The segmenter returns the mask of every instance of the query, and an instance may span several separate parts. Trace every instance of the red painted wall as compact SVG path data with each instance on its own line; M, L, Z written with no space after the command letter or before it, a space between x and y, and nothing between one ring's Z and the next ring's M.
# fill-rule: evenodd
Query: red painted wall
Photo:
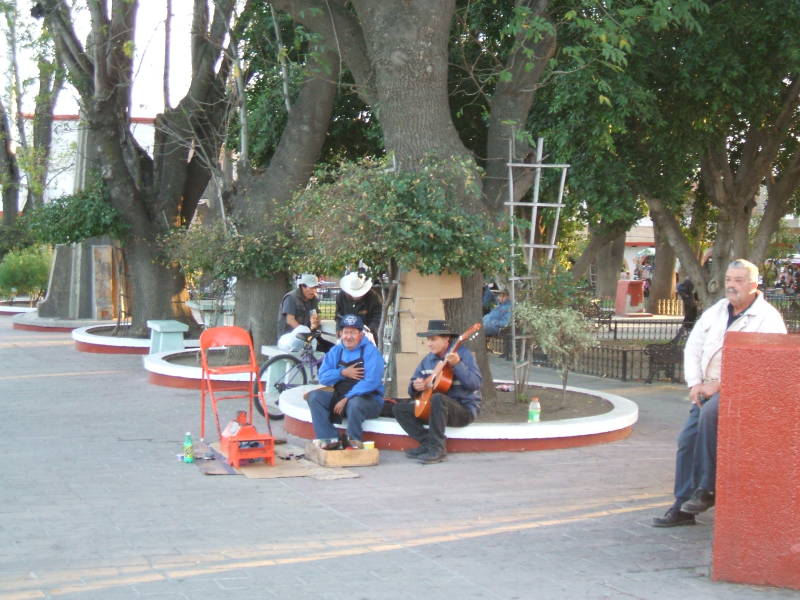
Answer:
M713 546L712 578L716 580L777 586L800 589L800 378L797 373L800 362L800 336L771 334L731 333L725 337L718 439L717 497Z

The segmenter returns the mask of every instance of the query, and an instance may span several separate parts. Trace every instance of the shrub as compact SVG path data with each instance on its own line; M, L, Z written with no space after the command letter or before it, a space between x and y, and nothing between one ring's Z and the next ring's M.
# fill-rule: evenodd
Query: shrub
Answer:
M485 214L469 212L467 205L478 205L480 190L471 164L453 157L447 161L429 159L416 171L395 171L382 164L366 160L357 164L348 163L335 170L318 173L310 185L295 198L294 234L307 254L301 258L298 270L337 272L362 260L378 272L391 273L394 263L402 269L415 269L424 274L451 272L466 275L478 270L491 273L504 271L508 253L505 227L499 226Z
M565 397L569 370L574 368L580 353L594 345L595 341L594 330L581 313L571 308L564 307L556 308L546 308L530 303L522 302L515 307L514 312L517 323L532 334L536 344L561 371L562 377L562 391Z
M117 239L122 239L127 231L127 227L120 217L118 212L111 204L102 183L94 183L74 194L63 196L27 212L20 217L20 223L38 243L51 245L77 243L93 237L108 235Z
M6 296L23 295L29 295L32 302L41 297L46 289L51 261L51 252L43 247L29 247L21 250L14 250L7 253L0 264L0 295Z

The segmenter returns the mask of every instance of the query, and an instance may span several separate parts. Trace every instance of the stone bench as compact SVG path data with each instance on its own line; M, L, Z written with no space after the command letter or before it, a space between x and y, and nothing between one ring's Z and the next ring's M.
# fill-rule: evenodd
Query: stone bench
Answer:
M152 354L160 352L170 352L179 351L184 349L184 339L183 335L189 329L187 324L174 320L148 320L147 325L151 332L149 353Z

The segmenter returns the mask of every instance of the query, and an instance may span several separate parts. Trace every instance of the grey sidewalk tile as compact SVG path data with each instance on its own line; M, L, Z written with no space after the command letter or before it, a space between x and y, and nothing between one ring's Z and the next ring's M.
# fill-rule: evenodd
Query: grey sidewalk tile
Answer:
M308 478L252 480L239 476L209 477L175 459L185 431L198 432L199 391L150 386L140 356L82 354L72 349L68 334L21 332L0 319L0 403L6 412L0 423L0 451L6 460L0 475L0 537L13 543L0 545L0 594L35 588L59 598L230 600L261 598L383 600L398 598L510 600L536 598L623 598L679 600L690 598L796 598L798 592L711 582L708 576L714 511L697 519L704 524L675 530L656 530L648 524L669 506L676 436L688 410L684 386L657 384L649 386L571 375L569 385L609 390L630 397L640 405L640 419L629 438L612 444L545 452L452 455L446 463L423 468L396 452L384 451L380 466L361 470L357 479L319 481ZM556 383L558 373L533 368L532 378ZM65 596L52 593L84 580L84 587Z

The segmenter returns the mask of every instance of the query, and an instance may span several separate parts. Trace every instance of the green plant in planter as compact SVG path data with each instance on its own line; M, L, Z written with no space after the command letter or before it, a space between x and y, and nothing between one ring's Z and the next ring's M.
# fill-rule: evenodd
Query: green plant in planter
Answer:
M565 398L569 371L573 369L580 353L594 345L596 340L593 329L580 312L568 307L546 308L531 303L523 302L515 306L514 315L518 325L531 333L536 344L561 371L562 381L562 392Z
M30 297L32 306L43 294L47 286L52 253L47 248L32 246L27 248L8 252L0 263L0 296L26 295Z
M318 172L308 187L295 198L293 227L300 248L306 251L299 259L297 269L315 272L338 272L363 260L373 271L393 275L394 265L402 269L415 269L424 274L452 272L467 276L477 270L492 273L504 271L507 258L506 227L497 225L487 214L470 212L465 206L478 204L480 190L475 171L468 162L454 158L446 160L427 160L416 171L393 171L387 164L369 160L341 165L336 169Z

